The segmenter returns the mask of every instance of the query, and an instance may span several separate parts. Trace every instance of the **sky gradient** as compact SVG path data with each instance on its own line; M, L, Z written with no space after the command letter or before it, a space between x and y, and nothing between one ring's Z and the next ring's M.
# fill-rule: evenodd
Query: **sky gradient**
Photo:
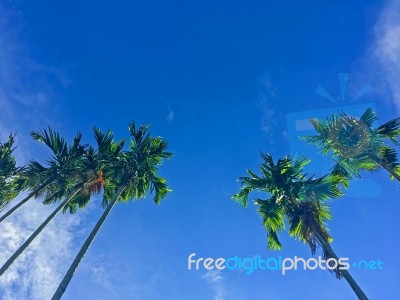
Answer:
M305 152L314 159L309 170L321 176L329 171L328 158L319 156L313 146L302 147L291 130L293 113L303 119L324 113L372 104L379 114L378 125L400 114L400 5L395 1L336 1L332 4L315 1L302 2L294 1L183 1L88 1L0 1L0 137L2 141L11 132L17 132L17 158L20 165L33 158L44 161L50 152L29 137L29 132L50 126L70 140L80 130L86 143L93 143L91 128L95 125L104 130L112 129L118 138L128 137L127 125L131 122L151 124L152 133L168 140L174 156L161 169L173 191L158 207L149 199L117 205L112 211L78 269L62 299L285 299L355 299L353 292L345 280L338 281L326 271L296 271L284 276L274 272L260 271L247 275L239 271L187 271L187 257L192 251L203 257L294 257L312 257L308 247L282 233L283 251L267 251L266 235L253 205L244 210L229 198L239 190L238 176L244 176L246 169L256 170L261 162L259 151L271 153L274 157ZM378 259L384 262L384 270L349 270L370 299L396 299L399 263L396 220L400 205L398 201L398 184L389 181L386 173L363 174L364 183L356 183L350 195L331 202L333 219L329 224L334 241L332 245L338 255L356 261ZM94 198L88 208L75 215L59 215L0 281L0 299L49 299L80 246L102 212L99 199ZM44 207L37 201L31 203L0 226L0 260L4 261L41 222L52 208ZM335 102L315 92L318 85L328 92ZM348 74L343 100L339 77ZM366 181L377 187L374 193L363 193ZM360 98L352 100L366 85L372 89Z

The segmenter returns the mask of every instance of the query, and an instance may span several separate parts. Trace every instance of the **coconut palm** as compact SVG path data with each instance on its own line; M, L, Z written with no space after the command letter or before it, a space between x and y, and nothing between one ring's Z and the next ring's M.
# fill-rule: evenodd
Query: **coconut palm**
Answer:
M9 134L8 141L4 143L0 143L0 211L4 209L7 204L16 197L19 192L20 185L18 181L18 175L23 168L16 167L16 161L13 155L14 147L14 141L15 135Z
M400 183L400 167L396 151L391 147L389 142L398 145L398 139L400 135L400 118L394 119L376 128L372 126L377 119L376 115L369 107L359 119L355 117L342 113L335 114L327 118L325 121L316 119L310 119L311 123L317 132L317 135L302 138L309 143L313 143L322 149L323 154L331 153L336 162L333 168L333 172L341 175L347 178L359 177L359 170L373 171L383 167L390 174L391 178L396 178Z
M327 199L340 197L342 194L337 185L342 181L340 176L331 174L321 177L307 177L303 172L303 168L311 161L303 158L294 159L290 157L281 158L275 164L271 155L262 153L263 162L260 167L261 171L261 177L249 170L246 170L251 177L239 177L242 185L240 192L234 195L233 199L243 206L247 206L249 194L254 191L267 193L271 196L267 199L255 199L255 203L258 207L257 211L262 218L263 225L267 232L268 249L279 250L283 248L278 236L285 228L285 220L289 227L289 235L308 244L313 255L320 245L326 259L332 258L338 260L337 256L330 246L332 239L326 226L326 222L332 218ZM343 276L349 283L359 299L368 299L347 270L341 269L339 265L337 268L332 270L338 279Z
M164 160L169 158L173 155L165 150L169 144L160 137L154 138L150 137L149 126L142 125L138 130L133 123L128 126L131 136L129 151L121 153L115 163L107 169L110 180L106 180L104 188L103 204L106 208L72 263L66 274L52 298L53 300L61 298L73 276L80 262L90 246L114 205L119 202L143 198L149 193L154 192L154 203L159 204L160 200L165 197L170 190L167 186L165 179L158 176L158 169Z
M86 150L86 146L79 145L81 134L76 137L72 146L67 146L63 152L64 156L59 159L49 160L50 170L63 170L58 176L48 183L41 193L44 197L43 203L47 205L65 199L57 207L18 249L13 254L0 269L0 277L9 267L22 253L56 215L62 208L65 211L69 209L70 213L75 213L78 207L82 208L88 204L92 194L100 191L104 182L103 173L103 168L109 163L112 158L117 156L119 152L123 147L124 141L114 142L112 132L108 130L105 135L98 129L94 127L94 135L98 145L97 151L90 147ZM60 167L66 160L69 164L64 169ZM46 136L45 133L40 136Z

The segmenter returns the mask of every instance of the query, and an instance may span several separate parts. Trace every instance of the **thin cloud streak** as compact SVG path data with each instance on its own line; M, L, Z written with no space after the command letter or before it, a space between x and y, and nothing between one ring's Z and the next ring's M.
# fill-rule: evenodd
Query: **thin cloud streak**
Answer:
M30 145L31 141L28 130L50 126L58 128L59 124L57 116L61 101L61 93L71 82L61 68L44 64L34 59L32 51L23 38L25 29L23 15L13 8L8 7L4 4L0 4L0 117L0 139L12 132L17 132L16 141L18 147L15 152L20 163L25 163L23 159L32 154ZM24 148L24 155L19 151Z
M375 40L373 41L372 52L375 57L378 61L386 84L390 91L390 95L398 111L400 112L400 2L394 0L390 0L385 3L377 23L376 24L374 30L375 36Z
M206 281L206 283L210 285L212 288L214 293L213 298L213 300L224 300L228 299L227 296L226 288L223 284L223 280L224 278L219 270L212 270L205 273L202 277L202 279Z
M68 86L68 81L61 71L54 67L45 65L33 59L28 46L22 39L24 22L23 17L18 11L0 3L0 137L3 141L11 132L17 132L15 154L18 164L26 164L33 156L36 145L28 135L28 130L56 124L57 115L58 91ZM76 252L74 241L84 233L79 226L84 218L82 212L72 216L68 215L60 215L55 218L21 256L0 279L0 298L9 300L16 299L50 299ZM3 264L10 256L51 212L55 208L42 205L38 200L31 200L0 225L0 263Z
M167 122L170 124L172 124L172 122L173 122L175 118L175 114L173 110L172 109L168 103L167 105L168 113L166 117Z

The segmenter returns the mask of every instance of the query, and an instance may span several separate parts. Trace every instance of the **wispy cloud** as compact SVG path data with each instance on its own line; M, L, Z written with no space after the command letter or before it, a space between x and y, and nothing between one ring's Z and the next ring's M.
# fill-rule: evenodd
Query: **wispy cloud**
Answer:
M174 111L172 109L169 105L167 105L168 113L166 119L169 124L170 124L174 121L175 115Z
M285 127L282 122L282 120L285 120L284 114L284 110L282 106L282 100L280 96L273 83L271 75L266 75L261 77L259 81L260 87L258 94L258 107L261 112L261 128L267 137L267 142L272 146L275 144L276 140L283 139L281 138L287 139L287 132L283 128Z
M24 37L26 30L24 26L25 21L22 14L15 9L4 4L0 4L0 117L0 139L12 132L18 132L16 143L24 147L25 155L30 154L30 148L28 144L31 140L28 137L29 130L50 125L57 127L57 112L61 104L60 92L68 86L70 81L62 69L39 61L34 59L34 55ZM20 159L24 158L17 147L16 154L21 156Z
M259 92L259 108L261 109L262 115L261 125L264 132L269 135L273 132L274 126L278 125L277 124L276 119L277 112L272 108L274 103L280 99L272 83L271 76L265 76L260 79L261 88Z
M227 298L227 292L225 287L223 283L223 275L222 275L220 270L212 270L205 273L202 277L202 279L206 281L212 288L214 293L213 298L213 300L226 300Z
M378 20L374 29L374 40L372 44L372 53L377 59L379 63L382 75L388 89L390 89L390 95L399 112L400 110L400 2L396 0L390 0L386 1Z
M106 255L102 254L103 255L98 255L94 257L91 261L87 262L87 265L90 270L91 274L91 280L102 288L114 295L117 289L115 285L116 278L114 273L113 275L110 271L119 267L112 263L112 259Z
M56 67L47 65L33 59L29 45L23 40L24 24L23 16L13 8L0 3L0 138L4 139L10 132L18 132L16 142L17 148L15 153L19 164L23 164L30 160L35 153L35 147L28 135L28 131L49 125L55 126L57 118L58 94L69 82L66 76ZM9 300L14 299L49 299L57 286L76 251L74 247L74 241L81 233L78 226L83 218L82 214L72 215L61 215L56 217L30 246L27 250L10 268L0 279L0 298ZM0 264L3 264L49 214L55 208L44 206L37 201L32 200L21 208L11 217L0 225Z
M72 248L73 241L76 237L74 230L81 222L80 214L71 216L67 215L61 215L55 218L29 247L25 252L3 275L0 279L0 299L50 299L61 279L61 274L60 269L64 270L72 259L72 255L76 250ZM26 239L48 215L55 207L47 207L42 205L36 201L32 201L24 205L11 217L0 225L0 264L4 263L10 256Z

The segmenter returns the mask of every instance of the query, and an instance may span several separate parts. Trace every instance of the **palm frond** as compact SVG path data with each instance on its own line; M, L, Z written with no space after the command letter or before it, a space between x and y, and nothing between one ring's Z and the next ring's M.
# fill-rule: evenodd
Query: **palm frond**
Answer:
M164 178L159 177L154 174L153 174L149 176L150 184L150 193L154 192L154 196L153 198L154 202L158 205L162 199L166 197L167 193L173 191L167 187L166 179Z
M263 225L267 233L267 240L268 244L267 245L268 249L278 250L282 250L282 245L279 240L277 233L281 232L285 227L284 219L283 218L284 210L282 206L277 203L276 204L276 200L273 196L271 199L267 200L256 199L254 203L259 206L257 210L261 217L263 221Z
M57 157L59 157L65 154L67 150L67 144L65 140L61 137L59 133L53 130L49 127L48 126L48 130L44 129L37 131L33 131L32 130L31 135L34 139L43 143L50 148Z
M400 117L399 117L392 120L391 120L384 124L378 127L376 131L378 133L381 138L389 138L395 145L399 145L398 139L400 135Z
M371 128L374 123L378 119L375 112L370 108L367 108L366 110L360 118L360 122L361 121L369 128Z
M386 146L382 147L381 147L379 152L377 155L381 160L382 158L383 164L384 164L392 168L395 168L399 166L398 158L397 153L394 149Z
M388 146L386 139L388 139L396 145L398 145L398 138L400 135L400 118L397 118L382 125L376 129L372 128L373 124L377 119L376 113L369 107L359 119L348 115L344 113L333 114L324 121L311 118L311 122L318 134L315 136L309 136L302 139L308 142L316 144L322 151L325 154L331 153L336 162L331 174L341 175L344 180L342 184L347 187L349 179L360 177L359 170L374 171L385 165L389 167L388 171L392 172L390 169L397 168L398 163L396 151Z
M13 154L14 149L15 135L11 133L5 143L0 143L0 211L14 199L19 193L23 188L24 181L20 179L20 174L24 171L25 167L16 167L16 160Z
M236 201L243 207L247 207L248 201L248 197L249 193L253 191L253 188L249 186L246 186L241 188L240 192L232 196L232 199Z
M89 193L84 192L80 192L63 207L63 213L69 211L70 214L73 214L77 212L78 208L83 208L87 206L90 201L91 197L91 194Z
M289 226L289 234L308 245L314 255L319 244L315 231L316 229L326 241L332 242L325 223L332 218L327 200L343 196L339 186L347 183L340 168L330 174L321 177L309 176L303 173L304 167L310 162L308 158L301 157L293 158L289 156L279 159L275 162L269 154L262 154L263 162L261 168L261 177L248 169L247 173L252 177L240 177L241 187L240 192L231 197L243 206L247 206L249 194L254 191L270 193L271 197L267 200L255 199L255 204L259 206L257 210L261 217L263 226L267 233L268 248L278 250L282 248L279 238L279 233L285 229L285 218Z
M150 194L154 194L153 200L157 204L172 190L167 187L166 179L158 176L157 172L164 160L172 157L172 153L166 151L168 147L168 143L160 137L150 137L149 125L141 125L138 129L134 123L130 123L128 127L131 136L130 141L129 150L118 153L112 158L111 162L105 171L105 175L111 178L110 182L105 181L104 188L104 196L103 205L105 205L112 199L116 192L118 187L125 186L119 198L119 201L127 201L133 199L143 198ZM123 150L121 145L119 150Z

